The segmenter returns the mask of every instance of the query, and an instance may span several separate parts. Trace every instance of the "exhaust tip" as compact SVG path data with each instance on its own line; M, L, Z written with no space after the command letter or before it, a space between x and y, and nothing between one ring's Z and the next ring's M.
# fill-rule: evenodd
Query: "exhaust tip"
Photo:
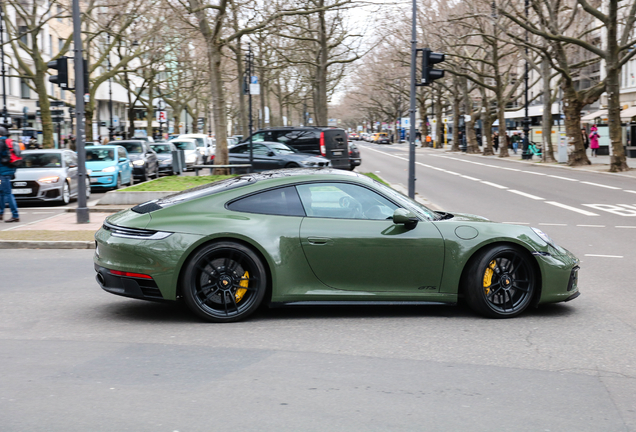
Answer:
M102 274L98 272L96 278L97 276L97 279L101 286L105 284L105 280Z

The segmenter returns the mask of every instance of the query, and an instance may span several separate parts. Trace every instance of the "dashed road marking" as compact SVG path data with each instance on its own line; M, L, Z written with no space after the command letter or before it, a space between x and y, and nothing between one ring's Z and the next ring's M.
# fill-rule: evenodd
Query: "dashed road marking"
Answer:
M507 187L494 183L493 183L486 181L481 181L481 183L494 187L501 189L508 189Z
M583 181L581 181L581 183L596 186L610 189L619 190L622 188L617 187L600 184L591 182Z
M589 216L599 216L598 214L585 210L580 209L573 207L560 203L552 201L543 201L549 204L555 206L572 211Z
M539 223L539 225L544 226L568 226L567 224L553 223Z
M611 255L590 254L589 254L585 254L584 256L589 257L595 257L612 258L623 258L623 256Z
M594 225L580 224L575 225L578 227L586 227L599 228L603 228L606 226L604 225Z
M636 229L636 226L615 226L615 228L630 229Z
M473 181L481 181L481 180L470 176L464 175L460 176L462 177Z
M625 192L632 193L636 193L636 191L630 190L624 190Z
M501 222L505 224L524 225L530 225L530 223L524 222Z
M578 182L578 180L570 178L558 176L552 175L548 175L548 177L560 179L574 182Z
M548 174L543 173L527 171L522 171L522 172L530 174L542 176L546 176Z
M533 195L523 192L516 190L511 190L509 189L508 191L522 196L536 200L543 200L545 199L534 195Z

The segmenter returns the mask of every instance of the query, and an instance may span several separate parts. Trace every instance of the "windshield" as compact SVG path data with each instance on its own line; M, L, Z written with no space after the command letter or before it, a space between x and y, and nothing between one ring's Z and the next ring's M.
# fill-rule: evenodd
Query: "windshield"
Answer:
M377 181L373 180L377 188L390 198L394 200L401 206L407 209L412 210L429 220L436 220L440 219L440 216L432 210L405 196L393 189Z
M151 148L158 154L164 154L171 153L172 150L170 145L151 145Z
M269 144L269 148L278 154L292 154L297 152L297 151L286 145L281 143L276 143L278 144Z
M53 168L62 166L61 162L61 158L59 153L40 153L36 154L23 154L23 168Z
M120 142L118 144L124 147L128 152L129 153L142 153L143 149L142 145L140 143L128 142Z
M172 141L173 144L180 150L196 150L195 143L191 141Z
M102 162L107 161L114 161L114 150L112 149L92 148L94 149L86 149L86 162L91 162L98 161Z

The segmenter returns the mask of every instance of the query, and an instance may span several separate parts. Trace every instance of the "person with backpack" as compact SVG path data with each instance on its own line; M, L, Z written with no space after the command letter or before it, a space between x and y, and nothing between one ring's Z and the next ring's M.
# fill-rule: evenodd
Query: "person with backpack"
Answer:
M0 216L0 220L3 219L6 202L11 209L12 217L6 220L5 223L20 222L19 215L16 199L12 193L12 185L11 181L15 176L15 171L21 160L19 156L19 149L16 153L13 142L8 136L8 132L6 128L0 126Z

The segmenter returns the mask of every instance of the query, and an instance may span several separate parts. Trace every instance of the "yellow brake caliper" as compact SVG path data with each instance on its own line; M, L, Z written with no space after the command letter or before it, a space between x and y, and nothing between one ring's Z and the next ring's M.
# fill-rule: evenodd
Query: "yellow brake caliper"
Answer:
M249 280L249 272L245 270L244 276L243 274L242 279L239 284L242 288L237 289L236 293L235 294L235 298L237 303L240 302L243 297L247 291Z
M485 271L483 279L483 285L486 296L490 293L490 287L492 282L492 278L496 264L496 260L492 260L489 264L489 265Z

